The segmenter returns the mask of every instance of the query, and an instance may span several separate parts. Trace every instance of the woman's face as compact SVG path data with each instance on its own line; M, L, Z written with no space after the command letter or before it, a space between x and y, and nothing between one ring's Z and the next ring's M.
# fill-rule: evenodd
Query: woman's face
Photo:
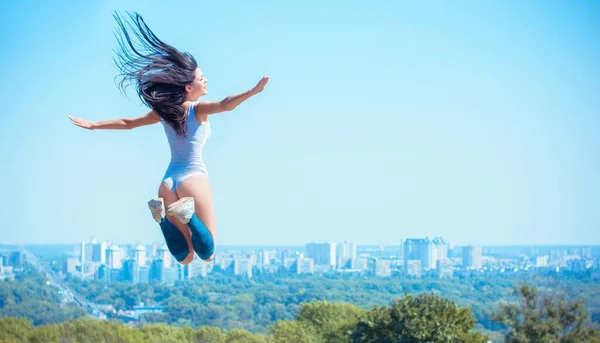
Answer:
M207 86L208 79L204 77L200 69L198 68L195 73L195 79L191 84L186 86L186 91L193 99L197 99L202 96L207 94L206 86Z

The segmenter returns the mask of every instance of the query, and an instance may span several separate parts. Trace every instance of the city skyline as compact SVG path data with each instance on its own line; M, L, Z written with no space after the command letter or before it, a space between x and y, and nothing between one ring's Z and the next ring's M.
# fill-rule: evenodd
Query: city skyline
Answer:
M110 282L117 281L137 283L147 283L155 281L171 284L178 280L190 279L199 276L205 277L216 268L222 272L252 278L255 273L288 276L304 274L335 274L382 277L397 276L412 278L434 277L439 278L452 278L457 275L478 274L502 274L527 273L529 269L536 270L542 273L553 272L593 273L594 277L600 276L600 247L581 246L572 248L550 247L524 251L513 248L492 248L472 245L460 247L451 246L443 237L403 239L403 244L387 250L360 246L350 241L336 242L306 242L303 247L239 249L219 251L212 262L204 262L197 258L193 263L186 265L178 264L173 260L164 244L143 245L136 243L119 245L93 238L80 243L79 250L61 251L65 258L61 272L84 278L92 278ZM9 258L3 257L4 265Z

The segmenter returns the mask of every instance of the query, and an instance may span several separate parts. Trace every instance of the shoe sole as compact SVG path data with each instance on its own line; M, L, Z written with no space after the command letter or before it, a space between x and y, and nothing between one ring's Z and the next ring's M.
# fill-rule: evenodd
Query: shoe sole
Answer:
M165 213L164 206L164 202L162 198L156 198L149 201L148 202L148 206L151 211L154 220L158 222L162 221L162 217L164 217ZM157 215L161 217L157 221ZM159 211L161 212L157 213L155 213Z
M167 211L167 215L180 219L179 214L178 216L179 209L189 206L189 203L193 204L190 206L194 207L194 198L192 197L184 197L175 202L168 206Z

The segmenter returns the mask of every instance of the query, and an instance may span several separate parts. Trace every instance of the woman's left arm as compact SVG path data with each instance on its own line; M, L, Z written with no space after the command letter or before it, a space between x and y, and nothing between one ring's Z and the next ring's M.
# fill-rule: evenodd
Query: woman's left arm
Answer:
M234 109L243 102L249 98L263 91L264 87L268 83L269 79L268 77L263 77L254 88L243 93L235 95L229 96L220 101L201 101L197 103L194 108L196 115L205 115L214 114L227 111L230 111Z

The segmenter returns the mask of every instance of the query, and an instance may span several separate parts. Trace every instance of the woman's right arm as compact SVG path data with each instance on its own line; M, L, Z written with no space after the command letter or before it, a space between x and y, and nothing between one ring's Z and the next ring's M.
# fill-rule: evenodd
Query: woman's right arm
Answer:
M125 118L110 120L95 122L84 119L77 118L69 116L69 117L73 124L82 128L90 130L106 129L121 130L130 130L138 127L155 124L159 122L160 118L156 112L153 110L144 115L136 118Z

